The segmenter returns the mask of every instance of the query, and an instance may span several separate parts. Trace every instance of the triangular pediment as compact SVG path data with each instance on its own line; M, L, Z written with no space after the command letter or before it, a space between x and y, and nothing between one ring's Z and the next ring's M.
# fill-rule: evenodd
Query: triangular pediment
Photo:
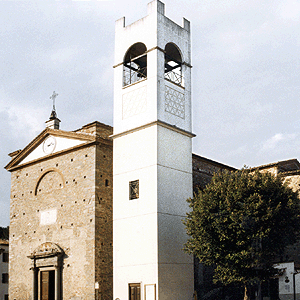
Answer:
M42 132L31 142L22 150L15 153L15 155L5 168L9 170L15 167L23 165L41 159L47 158L52 156L77 147L84 144L90 143L96 140L94 136L87 134L81 133L71 132L47 128Z

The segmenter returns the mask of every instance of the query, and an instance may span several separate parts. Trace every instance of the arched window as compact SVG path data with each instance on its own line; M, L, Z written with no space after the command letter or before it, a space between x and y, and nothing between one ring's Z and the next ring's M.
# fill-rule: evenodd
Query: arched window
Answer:
M123 64L124 65L123 72L123 86L126 86L141 80L147 78L147 56L146 52L147 50L146 46L142 43L136 43L129 48L125 56Z
M183 86L182 65L182 58L180 53L176 45L172 43L168 43L165 47L165 79L166 79L179 85Z

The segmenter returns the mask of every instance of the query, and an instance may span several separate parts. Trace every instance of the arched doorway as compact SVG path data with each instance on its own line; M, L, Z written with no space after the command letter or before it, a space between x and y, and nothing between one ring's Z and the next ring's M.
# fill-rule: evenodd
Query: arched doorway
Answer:
M47 242L42 244L33 251L28 257L32 259L33 283L33 300L61 300L61 296L62 280L61 272L62 260L64 252L58 245L50 242Z

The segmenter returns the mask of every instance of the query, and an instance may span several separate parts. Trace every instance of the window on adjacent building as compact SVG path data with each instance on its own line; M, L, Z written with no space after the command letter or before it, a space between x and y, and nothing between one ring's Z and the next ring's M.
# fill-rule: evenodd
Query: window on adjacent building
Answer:
M9 300L9 295L7 294L5 295L4 296L4 300Z
M138 199L139 197L139 180L134 180L136 181L130 181L129 184L129 199L131 200Z
M9 262L9 253L8 252L4 252L2 256L2 262Z
M129 284L129 300L141 300L141 288L139 283L133 283Z
M2 276L2 283L8 283L8 273L3 273Z

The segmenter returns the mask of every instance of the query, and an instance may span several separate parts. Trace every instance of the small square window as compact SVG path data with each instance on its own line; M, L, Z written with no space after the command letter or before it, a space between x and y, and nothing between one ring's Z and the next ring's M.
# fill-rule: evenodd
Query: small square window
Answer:
M134 180L136 181L130 181L129 184L129 200L131 200L138 199L139 197L139 180Z
M8 273L3 273L2 276L2 283L8 283Z
M8 252L4 252L2 255L2 262L4 262L8 263L9 261L9 253Z

